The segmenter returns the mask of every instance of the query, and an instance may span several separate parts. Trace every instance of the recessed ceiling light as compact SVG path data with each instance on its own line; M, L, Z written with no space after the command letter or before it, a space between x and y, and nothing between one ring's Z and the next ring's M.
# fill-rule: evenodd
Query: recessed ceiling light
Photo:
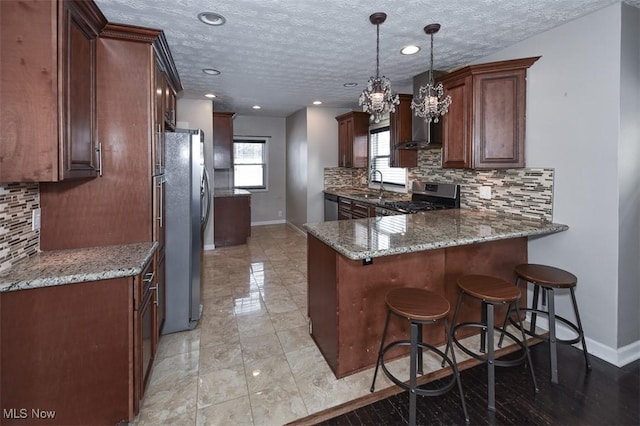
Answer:
M254 105L253 107L252 105L252 108L258 110L262 108L258 105Z
M220 71L215 69L207 68L202 70L203 72L204 73L210 75L219 75L220 73Z
M216 96L215 94L210 93L203 95L208 98L215 98Z
M342 85L345 87L355 87L359 84L357 83L353 83L354 82L350 83L346 83Z
M202 22L209 25L216 26L220 26L226 23L226 19L222 15L212 12L202 12L197 15L198 19Z
M320 105L323 103L320 101L313 101L313 104L316 105Z
M401 54L406 55L411 55L415 54L420 51L420 47L415 45L410 45L405 47L401 50Z

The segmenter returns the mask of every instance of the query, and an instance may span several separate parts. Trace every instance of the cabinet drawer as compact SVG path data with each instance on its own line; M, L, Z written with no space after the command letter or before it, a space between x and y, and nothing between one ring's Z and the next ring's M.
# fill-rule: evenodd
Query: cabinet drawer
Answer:
M156 280L153 260L151 260L145 267L140 275L136 278L136 282L134 286L134 310L138 311L139 310L143 300L147 298L150 292L155 291L155 286L154 284Z
M369 217L369 205L367 204L356 202L352 202L351 207L352 215L355 217Z

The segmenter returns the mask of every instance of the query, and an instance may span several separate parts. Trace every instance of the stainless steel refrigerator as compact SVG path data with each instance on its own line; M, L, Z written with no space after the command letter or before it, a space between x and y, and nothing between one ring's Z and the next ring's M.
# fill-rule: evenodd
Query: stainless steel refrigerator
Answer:
M175 132L165 133L165 174L166 238L165 242L166 264L166 317L162 332L164 334L191 329L197 326L202 311L201 296L203 234L209 215L211 199L209 180L204 163L204 133L200 130L176 129Z

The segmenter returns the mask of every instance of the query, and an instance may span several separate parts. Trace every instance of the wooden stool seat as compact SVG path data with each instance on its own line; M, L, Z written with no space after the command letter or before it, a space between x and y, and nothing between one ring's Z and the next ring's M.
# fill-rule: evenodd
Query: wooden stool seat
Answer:
M555 288L567 288L576 286L577 282L577 277L569 272L555 267L536 264L520 264L515 267L515 273L523 279L532 283Z
M389 309L398 315L406 318L410 320L415 319L425 321L433 321L438 320L447 316L450 310L450 304L444 297L431 291L414 288L398 288L390 291L386 296L386 303Z
M511 303L518 300L521 296L520 290L508 282L495 277L480 275L467 275L458 279L458 287L464 292L471 296L488 302L497 303Z

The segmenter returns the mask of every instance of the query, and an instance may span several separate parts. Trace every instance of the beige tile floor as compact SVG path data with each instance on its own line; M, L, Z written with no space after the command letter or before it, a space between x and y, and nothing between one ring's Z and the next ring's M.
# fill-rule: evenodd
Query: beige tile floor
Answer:
M306 238L301 232L285 225L252 227L252 235L246 245L218 249L205 252L202 291L203 314L199 326L194 330L166 335L160 341L151 378L138 416L132 424L139 425L280 425L367 394L371 383L372 369L337 380L309 335L306 317ZM399 360L390 363L390 369L401 377L407 377L408 362ZM383 374L378 374L376 391L392 385ZM426 372L439 368L439 362L425 356ZM456 351L459 363L463 357Z

